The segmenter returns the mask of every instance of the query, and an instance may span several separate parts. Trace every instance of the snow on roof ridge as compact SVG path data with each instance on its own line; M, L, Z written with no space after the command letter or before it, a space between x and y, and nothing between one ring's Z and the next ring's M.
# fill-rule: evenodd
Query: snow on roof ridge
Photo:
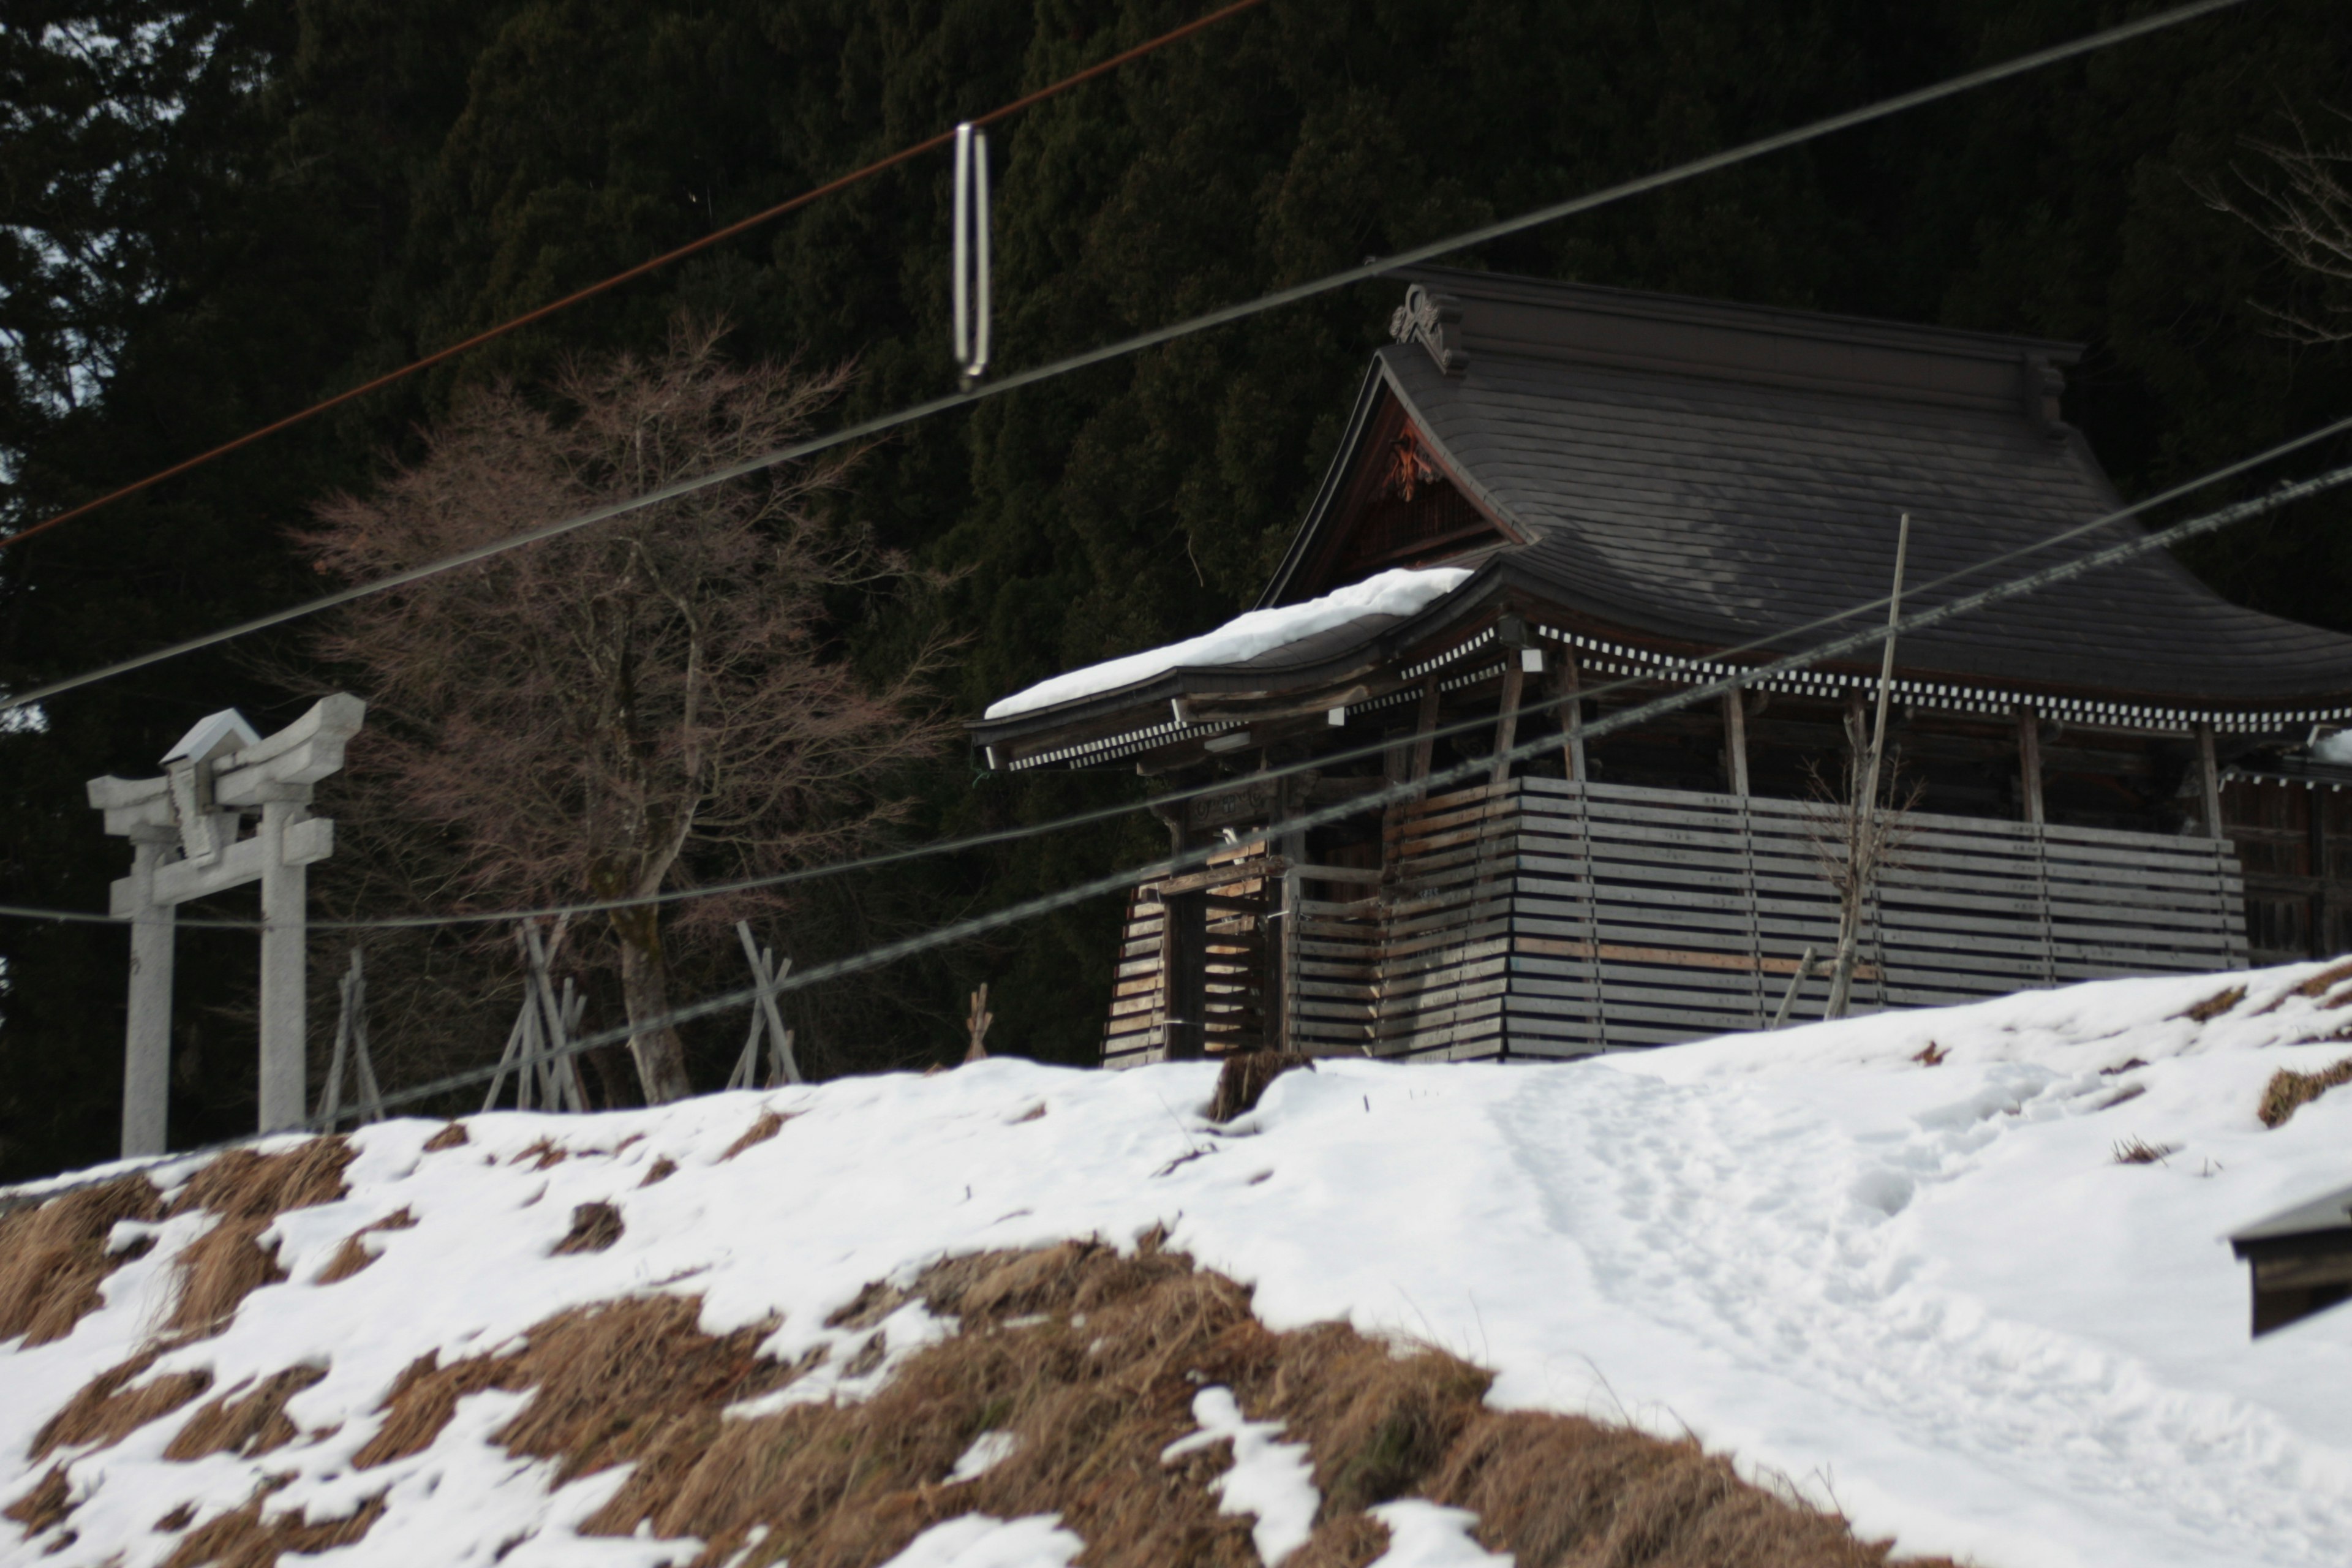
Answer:
M1394 568L1302 604L1251 611L1198 637L1067 671L994 702L984 712L985 719L1002 719L1133 685L1178 668L1234 664L1370 615L1409 616L1455 588L1473 574L1467 567Z

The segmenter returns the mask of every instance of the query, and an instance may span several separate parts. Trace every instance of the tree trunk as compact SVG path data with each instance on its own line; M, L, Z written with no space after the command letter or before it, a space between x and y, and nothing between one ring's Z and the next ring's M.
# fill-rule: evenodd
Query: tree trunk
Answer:
M674 1026L643 1027L646 1022L667 1015L667 966L657 942L640 944L624 924L621 935L621 973L625 1007L633 1030L629 1045L647 1105L680 1100L693 1092L686 1072L682 1040Z

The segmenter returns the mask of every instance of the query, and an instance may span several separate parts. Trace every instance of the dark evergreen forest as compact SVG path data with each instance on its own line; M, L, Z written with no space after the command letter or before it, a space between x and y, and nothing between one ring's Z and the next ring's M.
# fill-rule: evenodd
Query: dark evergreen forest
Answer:
M995 106L1206 9L1176 0L12 0L0 28L0 530L25 526ZM2158 8L2144 0L1276 0L996 129L997 366L1028 365ZM2339 0L2268 0L2076 63L1485 248L1464 265L2070 340L2089 345L2066 403L2126 493L2145 493L2348 410L2352 354L2288 342L2273 315L2309 285L2197 189L2256 166L2243 143L2352 103L2352 31ZM1050 672L1196 631L1248 604L1300 514L1401 287L1370 284L933 420L872 450L837 505L938 578L919 595L838 605L836 654L881 677L936 625L964 639L937 700L955 717ZM569 356L655 347L680 311L730 321L732 354L856 367L842 420L948 391L949 161L939 153L430 373L0 553L0 688L21 689L318 592L289 537L327 497L364 489L470 384L542 379ZM0 899L99 910L125 858L84 802L83 780L109 771L142 777L195 716L236 703L267 732L301 710L298 630L78 691L0 734ZM926 1063L959 1051L965 991L990 979L999 1049L1086 1061L1107 994L1115 910L1095 906L797 1005L821 1071ZM109 1156L119 1094L125 942L119 929L0 922L0 1176ZM1055 888L1160 845L1148 817L812 889L780 934L803 963ZM175 1145L250 1130L254 942L247 933L183 932L173 1115ZM2339 505L2214 540L2189 564L2242 602L2352 629L2352 538ZM908 778L907 838L965 833L1140 795L1132 777L987 778L957 751ZM733 1022L692 1037L698 1078L715 1087L740 1033ZM488 1037L388 1052L393 1064L488 1060ZM688 991L741 982L718 961Z

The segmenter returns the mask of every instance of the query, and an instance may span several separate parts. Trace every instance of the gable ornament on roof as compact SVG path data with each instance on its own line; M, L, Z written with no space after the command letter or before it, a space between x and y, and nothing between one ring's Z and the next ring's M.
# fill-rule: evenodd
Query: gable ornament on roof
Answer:
M1465 371L1470 362L1463 333L1464 307L1460 299L1414 284L1408 290L1405 303L1393 312L1391 322L1391 338L1399 343L1419 342L1425 347L1444 375L1458 376Z

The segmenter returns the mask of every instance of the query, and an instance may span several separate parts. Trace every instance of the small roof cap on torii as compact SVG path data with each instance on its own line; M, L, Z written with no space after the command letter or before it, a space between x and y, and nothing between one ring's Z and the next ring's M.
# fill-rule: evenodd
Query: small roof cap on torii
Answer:
M181 760L205 761L243 749L258 742L261 736L236 709L229 709L214 713L198 721L161 761L165 766Z

